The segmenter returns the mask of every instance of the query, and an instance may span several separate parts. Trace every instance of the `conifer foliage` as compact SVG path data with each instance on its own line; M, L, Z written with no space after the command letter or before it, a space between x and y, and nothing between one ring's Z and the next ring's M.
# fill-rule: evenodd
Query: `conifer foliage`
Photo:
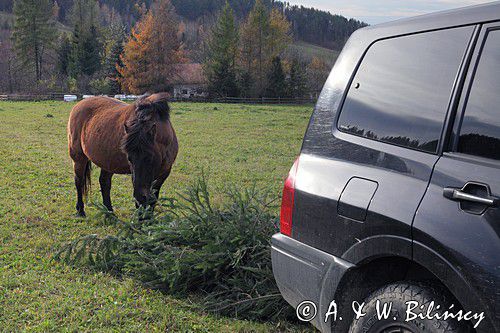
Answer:
M266 92L266 97L272 97L277 98L285 96L287 90L286 83L286 78L281 59L280 57L274 57L271 68L269 72L268 79L268 86Z
M298 59L293 59L291 65L290 73L287 84L288 92L288 97L298 98L302 98L308 92L307 86L306 65L301 63Z
M18 56L24 64L31 67L35 74L36 82L40 81L42 77L45 51L53 47L53 42L56 36L56 32L52 12L52 2L49 0L17 0L14 4L14 11L15 19L13 33L14 45Z
M237 73L236 62L237 62L239 39L238 28L235 20L234 13L227 1L225 6L221 13L217 22L213 29L208 45L209 47L207 59L205 66L205 71L210 85L209 90L212 95L224 97L229 96L238 96Z
M97 20L98 14L98 5L96 0L75 0L72 10L72 18L75 23L71 43L72 44L69 59L68 71L71 78L79 81L81 89L87 89L87 83L90 77L96 73L101 69L101 56L100 51L102 46L100 42L100 32L99 21Z
M265 320L285 316L290 309L281 297L273 277L270 254L270 238L277 230L278 221L271 208L275 201L254 186L241 190L233 186L228 186L225 192L225 204L214 205L212 196L209 191L206 179L202 177L180 195L181 200L164 200L161 209L167 212L144 219L150 212L138 211L131 222L119 221L115 216L103 211L109 219L118 225L120 229L117 234L104 237L93 235L85 236L63 247L55 258L71 264L86 265L102 270L130 276L140 281L147 287L162 290L175 295L194 293L203 295L204 310L237 317Z

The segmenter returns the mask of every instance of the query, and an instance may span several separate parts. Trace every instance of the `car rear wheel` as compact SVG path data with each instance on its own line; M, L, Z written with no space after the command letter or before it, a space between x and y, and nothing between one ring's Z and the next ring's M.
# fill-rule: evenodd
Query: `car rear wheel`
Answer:
M364 302L363 312L367 315L354 320L350 328L349 333L419 333L423 332L427 333L462 333L471 332L470 326L468 322L460 322L450 318L446 319L429 318L423 319L413 316L420 314L425 315L433 300L434 302L434 310L430 314L441 313L449 308L454 303L445 296L446 293L433 286L416 283L399 282L385 286L371 294ZM452 309L454 313L461 308L456 304ZM385 312L388 316L384 316L384 305L388 311ZM412 309L410 314L406 313L408 309ZM435 310L438 305L440 306L439 310Z

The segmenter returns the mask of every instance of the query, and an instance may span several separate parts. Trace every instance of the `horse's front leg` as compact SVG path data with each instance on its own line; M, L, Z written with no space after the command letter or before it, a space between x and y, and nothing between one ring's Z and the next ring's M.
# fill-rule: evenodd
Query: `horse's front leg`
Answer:
M104 206L112 213L113 209L110 196L112 179L113 174L101 169L101 171L99 179Z
M155 199L154 203L152 204L153 210L155 206L158 199L159 199L159 195L161 188L166 180L169 176L171 172L171 169L168 170L168 171L158 177L154 182L152 186L152 194L154 195Z

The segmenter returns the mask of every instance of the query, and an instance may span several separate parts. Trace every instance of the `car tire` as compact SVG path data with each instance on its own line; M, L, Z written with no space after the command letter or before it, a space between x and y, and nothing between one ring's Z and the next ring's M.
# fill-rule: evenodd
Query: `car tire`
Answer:
M421 312L425 314L427 308L433 300L435 304L434 309L440 304L439 313L448 309L453 303L446 295L445 291L430 285L426 285L417 283L400 282L388 285L372 293L364 302L363 312L367 315L354 320L349 329L349 333L441 333L466 333L473 332L469 322L459 322L455 319L423 319L417 318L413 320L406 322L407 310L407 306L406 302L413 301L418 302L419 306L424 305L424 311L417 308L411 312L417 314ZM383 318L379 320L378 313L382 311L384 304L390 305L392 302L392 306L390 314L387 319ZM461 309L456 304L452 312L454 313ZM379 307L380 311L377 311L377 301L379 301Z

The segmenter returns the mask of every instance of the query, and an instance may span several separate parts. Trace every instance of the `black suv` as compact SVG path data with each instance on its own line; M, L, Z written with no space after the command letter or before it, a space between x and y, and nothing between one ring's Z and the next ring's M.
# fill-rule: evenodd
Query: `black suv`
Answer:
M500 7L500 2L406 19L362 29L353 34L336 63L319 99L305 136L301 152L285 183L281 213L281 232L272 238L273 271L283 297L294 307L302 320L310 321L323 332L500 332ZM387 305L385 316L380 314Z

